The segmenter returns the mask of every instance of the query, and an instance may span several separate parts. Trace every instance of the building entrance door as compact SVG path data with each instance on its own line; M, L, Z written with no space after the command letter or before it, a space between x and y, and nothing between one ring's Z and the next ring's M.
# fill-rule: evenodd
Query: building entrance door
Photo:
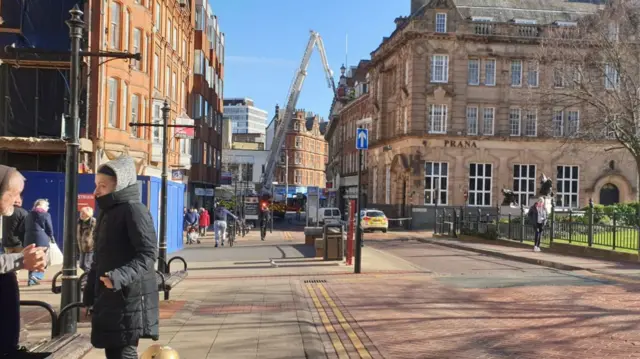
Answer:
M600 190L600 204L605 205L610 205L614 204L619 203L619 189L614 184L608 183L603 186Z

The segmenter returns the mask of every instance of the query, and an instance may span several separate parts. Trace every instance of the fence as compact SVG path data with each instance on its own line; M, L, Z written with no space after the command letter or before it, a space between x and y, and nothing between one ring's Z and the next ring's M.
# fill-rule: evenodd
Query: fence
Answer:
M636 213L612 213L608 215L595 211L592 202L586 211L575 211L559 212L553 207L542 233L542 244L550 245L554 242L604 248L613 250L620 249L638 251L640 247L640 215ZM529 221L522 207L517 215L509 214L501 214L499 210L477 208L470 210L464 207L440 209L436 211L436 219L435 232L456 237L460 234L474 235L489 239L505 238L522 242L534 240L535 228Z

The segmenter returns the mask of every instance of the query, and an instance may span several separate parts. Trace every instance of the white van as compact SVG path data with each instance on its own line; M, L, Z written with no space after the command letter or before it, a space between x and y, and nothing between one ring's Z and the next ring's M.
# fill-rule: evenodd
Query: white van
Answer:
M341 222L341 214L339 208L333 208L327 207L318 209L318 216L317 221L319 226L323 226L325 224L336 224ZM311 222L316 222L316 215L315 211L311 211L309 214Z

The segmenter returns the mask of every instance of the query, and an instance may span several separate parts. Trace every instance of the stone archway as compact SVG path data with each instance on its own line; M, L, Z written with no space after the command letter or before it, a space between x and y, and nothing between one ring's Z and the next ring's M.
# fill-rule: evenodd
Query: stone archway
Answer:
M599 203L602 205L612 205L620 202L620 192L618 188L615 184L607 183L601 187L599 193Z

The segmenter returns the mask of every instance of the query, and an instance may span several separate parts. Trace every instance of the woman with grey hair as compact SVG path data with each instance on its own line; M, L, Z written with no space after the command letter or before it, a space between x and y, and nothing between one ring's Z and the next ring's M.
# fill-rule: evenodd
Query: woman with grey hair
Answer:
M39 199L35 201L32 211L27 216L25 220L25 245L33 244L37 247L40 247L47 251L49 250L50 244L54 237L51 216L49 212L49 203L47 199ZM44 275L44 271L38 272L29 271L29 276L28 285L30 286L39 284L39 281L43 279Z

